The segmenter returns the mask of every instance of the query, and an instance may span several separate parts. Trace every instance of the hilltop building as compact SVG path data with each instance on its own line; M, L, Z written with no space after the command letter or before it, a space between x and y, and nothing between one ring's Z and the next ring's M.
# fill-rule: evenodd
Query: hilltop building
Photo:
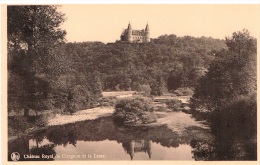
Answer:
M148 24L148 22L145 29L139 30L133 30L129 21L128 28L126 29L124 29L120 37L120 40L123 41L129 42L132 43L146 43L150 42L150 30Z

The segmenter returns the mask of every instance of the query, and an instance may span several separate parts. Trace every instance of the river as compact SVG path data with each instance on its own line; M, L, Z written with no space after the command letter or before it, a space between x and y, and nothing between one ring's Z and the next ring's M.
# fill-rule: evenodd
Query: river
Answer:
M144 126L132 127L125 128L115 125L111 116L103 117L93 120L82 121L64 125L51 126L44 129L33 134L21 137L11 141L8 144L8 157L10 161L10 154L17 151L20 155L20 160L30 161L31 160L119 160L252 160L256 159L256 144L246 140L223 138L218 138L214 136L206 123L202 121L197 121L188 114L181 112L158 112L158 123Z

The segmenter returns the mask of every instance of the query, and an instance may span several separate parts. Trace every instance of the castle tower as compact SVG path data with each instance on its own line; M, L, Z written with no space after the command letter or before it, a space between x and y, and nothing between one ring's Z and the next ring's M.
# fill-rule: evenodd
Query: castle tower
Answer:
M136 30L132 29L130 22L129 21L128 27L122 31L120 38L120 39L122 42L135 43L146 43L150 42L150 30L148 24L148 22L145 29L140 30Z
M127 41L132 42L132 28L130 22L129 22L127 30Z
M146 43L150 42L150 31L148 23L147 24L145 30L145 41Z

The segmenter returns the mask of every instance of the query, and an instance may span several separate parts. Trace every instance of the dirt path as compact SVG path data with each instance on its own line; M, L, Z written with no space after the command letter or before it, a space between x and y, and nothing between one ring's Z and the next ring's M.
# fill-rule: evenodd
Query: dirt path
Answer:
M103 97L112 97L121 98L132 97L135 92L136 94L136 91L112 91L110 92L102 92Z

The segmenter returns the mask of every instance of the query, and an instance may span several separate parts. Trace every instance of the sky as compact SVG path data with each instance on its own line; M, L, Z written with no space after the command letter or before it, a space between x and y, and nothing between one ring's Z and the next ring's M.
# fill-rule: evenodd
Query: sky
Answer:
M212 4L204 5L197 4L193 5L189 4L184 5L179 4L161 5L156 4L136 5L129 5L97 4L95 5L87 4L81 5L62 5L60 9L66 16L67 20L63 23L62 28L67 31L67 36L66 38L68 42L99 41L107 43L108 42L114 42L119 39L123 29L126 28L129 22L131 23L133 29L139 30L144 29L148 22L150 29L150 37L155 38L167 34L174 34L178 36L183 36L187 35L197 37L203 36L223 39L227 36L231 36L233 32L240 31L244 28L248 29L251 35L256 38L259 33L259 29L260 11L260 5L253 5L245 4L239 5L235 4L227 5L229 4L216 5Z

